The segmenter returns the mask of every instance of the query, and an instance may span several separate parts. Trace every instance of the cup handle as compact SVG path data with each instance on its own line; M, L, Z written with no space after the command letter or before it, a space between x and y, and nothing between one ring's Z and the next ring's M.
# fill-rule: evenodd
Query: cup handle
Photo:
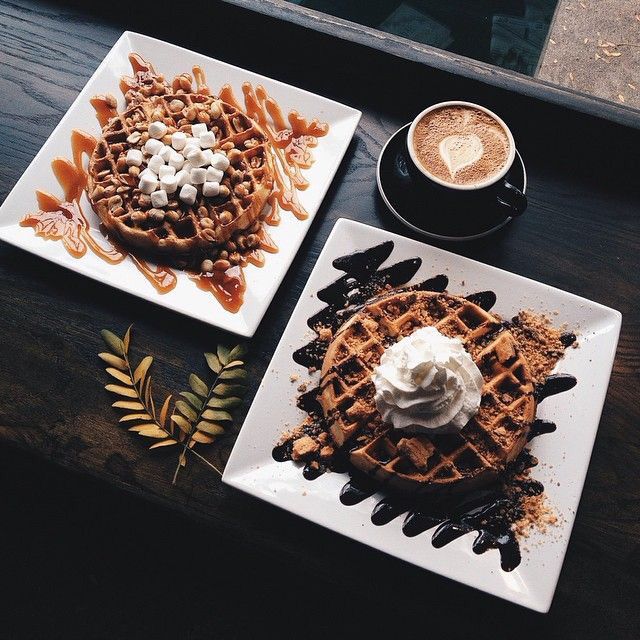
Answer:
M515 217L521 215L525 210L527 206L527 199L524 193L508 182L504 180L497 195L497 200L499 204L507 208L511 217Z

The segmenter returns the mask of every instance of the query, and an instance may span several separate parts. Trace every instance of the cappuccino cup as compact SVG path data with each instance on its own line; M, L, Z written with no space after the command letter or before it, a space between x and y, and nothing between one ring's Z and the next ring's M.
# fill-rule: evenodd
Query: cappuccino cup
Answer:
M485 107L465 101L449 101L432 105L418 114L409 127L406 140L409 172L414 181L423 187L428 186L445 209L443 215L458 216L456 223L462 233L467 229L477 229L523 213L527 205L526 195L509 181L508 177L516 156L515 142L510 129L500 117Z

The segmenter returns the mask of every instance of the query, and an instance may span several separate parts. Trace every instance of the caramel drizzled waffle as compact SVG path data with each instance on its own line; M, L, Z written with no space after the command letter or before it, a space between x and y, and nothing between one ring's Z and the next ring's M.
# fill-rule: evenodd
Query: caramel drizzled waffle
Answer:
M209 95L185 92L150 95L144 99L137 92L127 109L108 121L89 163L88 195L106 230L127 246L140 249L179 266L197 265L203 257L216 257L218 249L240 231L250 228L258 219L272 190L273 170L267 148L268 140L258 124L236 108ZM168 128L163 141L168 145L172 133L179 131L191 134L191 125L203 121L216 136L215 153L225 153L230 163L220 184L220 194L214 197L204 197L200 189L193 206L181 201L177 192L170 195L168 205L162 209L152 207L150 196L142 193L138 186L138 174L143 167L128 167L125 159L129 149L141 149L148 138L148 125L155 121L162 121Z

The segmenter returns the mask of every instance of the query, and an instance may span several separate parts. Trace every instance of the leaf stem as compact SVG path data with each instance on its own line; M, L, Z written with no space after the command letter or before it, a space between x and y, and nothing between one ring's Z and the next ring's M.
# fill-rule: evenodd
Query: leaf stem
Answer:
M185 452L188 452L192 454L203 462L210 467L222 477L222 472L219 468L209 461L203 456L193 449L182 443L183 449L183 453L179 456L177 465L173 476L172 483L175 486L177 479L181 466L182 466L181 459Z
M177 479L181 465L181 456L179 456L178 459L178 463L175 470L172 481L172 485L176 485Z
M198 458L203 462L214 470L221 476L222 476L222 472L219 468L209 461L196 451L193 449L188 449L188 451Z

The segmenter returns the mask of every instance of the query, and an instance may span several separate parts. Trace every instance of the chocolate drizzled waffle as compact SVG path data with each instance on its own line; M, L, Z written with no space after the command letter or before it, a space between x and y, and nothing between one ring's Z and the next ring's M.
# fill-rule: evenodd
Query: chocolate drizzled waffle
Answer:
M495 479L522 450L535 415L536 403L533 384L526 360L521 355L513 336L497 318L470 301L450 294L425 291L406 291L387 294L368 303L339 329L328 348L323 365L319 400L335 444L348 447L352 464L380 482L403 492L427 492L446 489L464 491ZM443 335L460 338L484 377L481 405L476 415L458 434L435 436L403 434L385 424L375 406L375 390L371 376L385 348L424 326L435 326Z
M107 230L129 247L137 248L178 266L197 265L203 257L216 257L218 249L238 232L249 228L257 221L272 190L273 172L265 134L257 123L234 107L211 96L200 93L171 93L143 96L138 92L127 93L131 101L127 109L110 120L103 129L102 136L89 162L88 194L91 202ZM171 134L179 130L190 134L192 124L203 121L216 136L216 153L225 153L230 163L220 183L220 195L205 198L200 189L193 206L181 201L176 193L170 194L167 206L161 209L152 207L150 197L142 193L138 186L139 167L128 167L125 159L129 149L140 149L149 137L148 126L153 121L161 121L169 128L163 142L169 143Z

